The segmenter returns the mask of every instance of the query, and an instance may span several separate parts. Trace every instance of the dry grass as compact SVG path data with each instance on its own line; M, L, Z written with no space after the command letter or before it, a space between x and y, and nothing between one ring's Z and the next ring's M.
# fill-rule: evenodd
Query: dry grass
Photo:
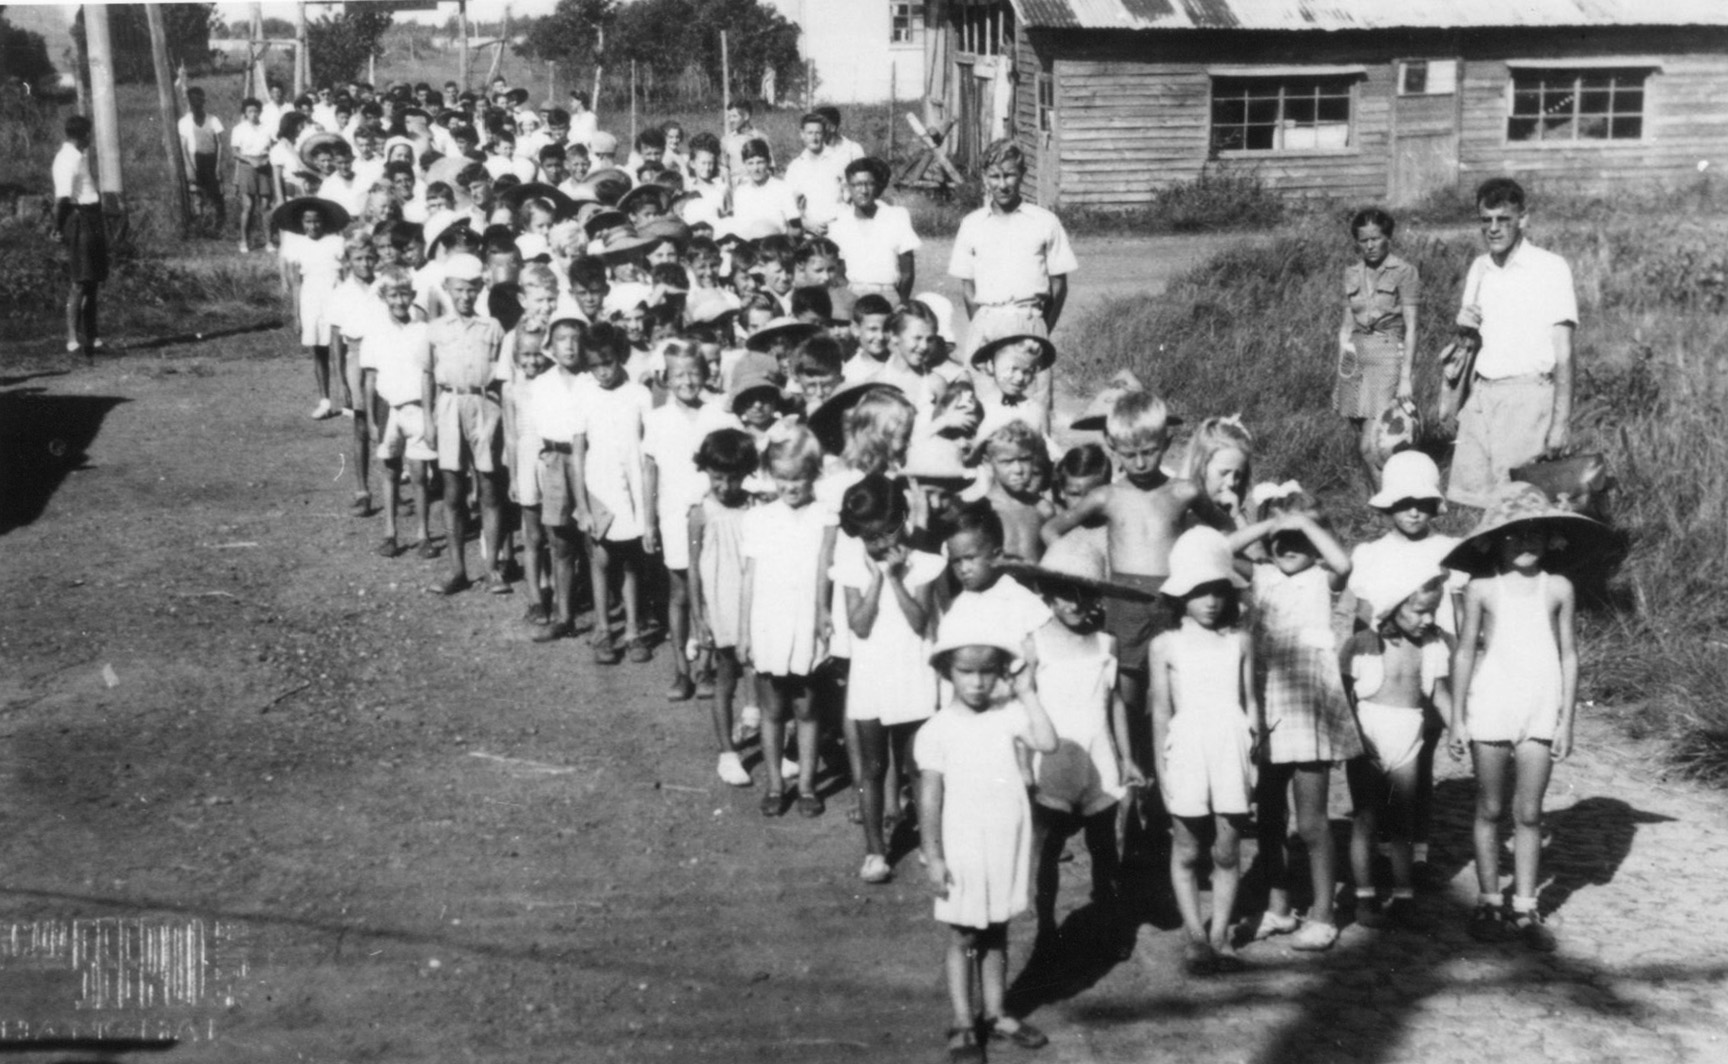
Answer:
M1533 240L1564 254L1573 265L1581 304L1577 438L1582 449L1606 452L1620 484L1611 501L1616 524L1628 536L1629 556L1593 596L1584 620L1586 696L1616 704L1630 729L1667 740L1677 768L1728 783L1728 710L1719 699L1728 669L1728 455L1717 441L1728 406L1728 313L1723 312L1720 240L1703 225L1622 217L1611 223L1538 232ZM1338 278L1350 249L1335 227L1315 227L1261 246L1227 251L1175 283L1161 302L1126 298L1100 308L1075 330L1068 370L1082 389L1127 364L1192 418L1240 411L1257 432L1256 479L1296 477L1319 494L1346 535L1355 540L1379 533L1352 480L1352 440L1329 406L1338 311ZM1432 355L1447 330L1464 271L1477 249L1469 239L1405 241L1398 250L1421 269L1428 298L1421 311L1422 350ZM1431 358L1418 361L1418 395L1429 409L1436 382ZM1450 517L1453 529L1470 520L1460 513Z

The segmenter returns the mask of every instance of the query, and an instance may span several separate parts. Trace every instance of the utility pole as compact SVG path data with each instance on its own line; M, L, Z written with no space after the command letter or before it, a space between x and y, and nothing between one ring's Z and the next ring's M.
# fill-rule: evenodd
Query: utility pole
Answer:
M469 31L466 15L466 0L457 0L457 25L459 36L459 70L458 79L464 92L468 90L470 76Z
M294 71L294 95L296 99L306 92L310 78L310 66L307 51L307 24L306 5L303 0L295 5L295 29L296 41Z
M252 82L250 95L265 101L269 100L267 74L264 59L265 47L264 42L262 4L254 2L252 6L251 21L251 62L249 66Z
M98 163L98 182L106 226L109 232L111 248L119 248L129 242L129 228L126 222L118 125L118 116L108 10L106 6L92 3L84 6L86 36L90 68L92 114Z
M144 4L148 25L165 152L169 160L176 207L182 238L189 234L191 221L184 153L178 134L178 109L168 59L165 19L159 3Z

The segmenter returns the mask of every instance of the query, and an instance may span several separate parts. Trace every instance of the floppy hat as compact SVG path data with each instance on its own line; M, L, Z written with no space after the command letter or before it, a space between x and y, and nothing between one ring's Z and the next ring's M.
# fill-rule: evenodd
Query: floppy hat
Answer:
M552 204L556 217L561 219L572 215L576 209L576 202L568 195L554 186L541 182L530 182L510 187L498 194L498 199L514 212L519 211L529 199L544 199Z
M551 255L550 245L543 236L533 233L525 233L515 237L515 243L524 262L530 262L538 260L550 261Z
M904 397L903 391L894 385L878 381L856 381L839 387L826 400L807 415L808 426L826 452L838 455L844 448L845 441L844 424L846 415L861 401L872 394L889 392Z
M1021 650L1004 635L1012 626L1000 624L988 611L970 610L947 616L940 625L936 642L929 656L932 665L936 665L943 656L960 648L972 646L985 646L1000 650L1008 655L1011 667L1018 666Z
M460 155L452 155L437 160L425 171L425 183L430 184L436 182L442 182L451 186L452 191L465 196L467 190L459 188L458 175L474 161Z
M1405 601L1432 581L1444 578L1446 572L1441 562L1450 547L1449 541L1432 536L1414 545L1419 548L1412 557L1395 567L1387 568L1363 589L1360 597L1365 598L1371 608L1371 627L1378 629Z
M315 210L320 214L326 233L339 233L351 222L351 217L342 206L332 201L316 197L298 197L282 204L272 212L271 222L277 229L303 235L302 218L306 211Z
M662 216L645 221L638 229L638 233L645 239L649 239L656 243L671 241L681 254L692 238L690 227L678 218L670 216Z
M752 373L739 376L735 381L729 400L729 406L735 415L741 414L741 408L756 400L764 392L771 393L770 402L778 410L782 405L783 396L780 386L772 375L765 373Z
M1039 350L1038 360L1034 370L1041 371L1050 368L1055 361L1056 353L1054 345L1046 338L1028 334L1017 334L997 339L983 345L974 352L969 360L971 365L975 369L987 364L1003 349L1029 342L1036 344Z
M591 188L597 201L609 206L616 205L631 187L631 179L624 171L615 167L605 167L592 171L577 184Z
M1429 456L1419 451L1405 450L1392 455L1386 462L1382 470L1380 490L1367 501L1372 508L1384 510L1405 499L1436 500L1444 506L1438 467Z
M978 471L965 465L960 443L937 434L916 436L909 446L902 473L909 478L930 482L970 483L978 479Z
M351 149L344 138L338 134L329 132L320 132L307 137L299 146L297 150L303 164L309 167L313 165L311 160L314 152L320 149L327 149L340 153L346 151L351 153Z
M1046 587L1070 587L1096 595L1151 602L1156 596L1154 592L1108 579L1107 561L1095 544L1095 540L1076 528L1049 546L1037 564L1013 560L1002 562L1003 570L1023 580Z
M597 239L601 233L607 230L630 225L628 218L620 212L613 209L603 208L591 214L583 223L584 230L590 239Z
M1248 585L1235 569L1233 553L1224 534L1208 526L1190 528L1177 539L1169 554L1169 574L1160 589L1163 594L1179 599L1200 586L1226 580L1239 589Z
M647 238L626 227L618 227L608 233L601 249L596 253L596 257L608 264L613 264L644 253L658 242Z
M662 185L651 183L636 186L624 194L617 202L618 209L628 213L646 201L652 200L659 214L664 214L670 209L671 193L669 189Z
M1562 541L1548 549L1544 557L1554 568L1575 568L1601 560L1613 553L1619 538L1606 526L1581 514L1555 506L1540 488L1523 482L1512 481L1498 487L1476 528L1444 557L1443 565L1477 576L1492 575L1498 566L1493 547L1500 535L1513 528L1533 528Z
M1143 384L1131 370L1121 369L1108 380L1103 388L1095 395L1081 415L1072 421L1069 428L1076 431L1101 432L1105 430L1108 416L1118 399L1126 393L1146 390ZM1180 423L1179 419L1167 418L1166 424Z
M737 313L738 307L737 302L721 289L697 289L690 295L685 308L685 319L690 324L706 324L720 320L730 314Z
M654 303L654 286L639 282L627 282L611 285L603 304L603 312L607 315L626 313L638 305L648 306Z
M618 140L614 134L604 131L597 131L589 137L588 144L591 153L602 154L616 153L618 146Z
M464 232L472 233L473 229L469 218L465 216L458 216L433 229L436 235L429 237L427 243L429 252L448 245L454 239L458 232Z
M794 344L824 331L820 326L787 316L772 319L748 337L745 344L747 349L753 351L766 352L773 343L783 340Z

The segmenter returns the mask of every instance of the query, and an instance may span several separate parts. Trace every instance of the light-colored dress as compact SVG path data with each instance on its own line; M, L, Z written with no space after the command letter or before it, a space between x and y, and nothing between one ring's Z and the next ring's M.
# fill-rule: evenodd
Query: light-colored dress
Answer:
M1024 707L1015 700L978 713L956 702L936 714L917 732L913 752L921 771L941 774L943 784L942 833L945 861L952 880L946 897L935 900L934 913L937 920L956 926L979 928L1006 922L1028 907L1032 854L1032 831L1030 807L1017 759L1015 742L1029 739L1030 719Z
M738 421L718 403L705 403L692 409L673 399L650 412L645 419L644 453L655 462L657 474L656 518L659 524L663 562L668 570L688 569L688 518L690 510L702 499L708 488L708 477L696 467L695 455L709 433L724 428L738 428Z
M706 619L716 648L732 648L738 645L742 629L741 618L745 564L743 549L743 530L745 517L750 512L749 503L735 508L725 506L711 494L700 500L705 520L697 567Z
M1533 591L1507 593L1505 576L1494 577L1489 592L1495 602L1485 649L1472 673L1466 709L1466 728L1472 741L1520 743L1529 740L1551 742L1557 733L1563 682L1559 648L1548 606L1547 575L1544 571L1533 582Z
M1171 641L1169 664L1173 714L1165 741L1166 779L1170 814L1185 818L1248 813L1257 774L1252 759L1252 736L1241 685L1242 634L1232 629L1207 629L1191 618L1184 618L1179 628L1163 637Z
M832 512L813 502L795 510L779 499L754 509L744 518L742 542L745 560L754 563L749 637L751 662L760 673L782 676L808 676L827 653L816 631L821 554L825 535L836 523Z
M1270 563L1254 567L1252 591L1254 605L1257 666L1268 735L1263 756L1268 763L1337 762L1360 756L1363 752L1359 734L1342 687L1338 663L1338 641L1332 627L1331 594L1328 571L1317 565L1289 576Z
M927 663L934 642L909 624L895 594L884 577L875 620L868 637L853 633L850 643L851 668L846 697L846 716L853 720L878 720L886 726L926 720L935 713L938 694L937 676ZM862 542L842 533L835 547L835 561L830 573L836 587L865 593L873 581ZM903 584L913 597L943 575L947 565L939 555L912 550L909 554ZM835 614L835 627L848 623L842 594L842 611Z
M1032 634L1037 658L1036 683L1040 701L1054 727L1059 743L1057 751L1035 755L1035 775L1038 782L1037 803L1048 807L1089 817L1109 808L1123 797L1120 768L1110 733L1109 714L1118 665L1107 635L1101 631L1089 634L1082 652L1057 652L1045 626Z
M578 405L576 432L587 440L584 470L588 495L611 513L612 519L601 538L607 541L625 541L641 537L651 516L647 513L643 471L643 435L646 416L653 407L651 392L642 385L627 381L611 389L602 389L588 377Z

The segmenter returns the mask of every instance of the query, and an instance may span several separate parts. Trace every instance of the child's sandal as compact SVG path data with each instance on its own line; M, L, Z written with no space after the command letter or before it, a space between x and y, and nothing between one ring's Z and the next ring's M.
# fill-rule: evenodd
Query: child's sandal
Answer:
M949 1040L947 1058L950 1064L982 1064L986 1059L983 1048L979 1041L976 1029L972 1027L952 1027L946 1032Z
M981 1039L987 1042L1008 1042L1020 1048L1030 1050L1044 1048L1049 1042L1048 1036L1038 1028L1024 1021L1011 1021L1015 1025L1010 1029L1006 1029L1001 1025L1005 1017L982 1017L980 1021Z
M825 811L825 802L819 795L812 793L807 794L801 793L797 800L797 805L800 816L807 818L815 818L821 816Z

